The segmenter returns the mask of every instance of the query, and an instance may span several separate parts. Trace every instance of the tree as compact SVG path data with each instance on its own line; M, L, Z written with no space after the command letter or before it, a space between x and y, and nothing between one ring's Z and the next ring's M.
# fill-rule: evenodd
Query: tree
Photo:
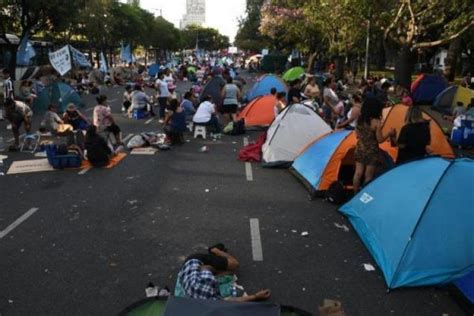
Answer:
M193 49L197 47L201 49L210 50L216 50L230 47L229 37L220 34L216 29L203 27L196 25L190 25L185 28L182 32L183 48L189 49Z
M255 52L259 51L269 45L269 38L263 35L259 30L261 17L261 10L264 0L248 0L246 8L246 16L240 19L239 24L239 28L235 40L234 45L244 50L247 50Z
M423 1L421 0L401 0L394 1L391 13L392 17L389 24L385 27L384 34L385 40L393 42L398 46L398 58L395 69L395 78L398 83L404 87L409 88L411 81L411 76L413 69L413 64L414 56L418 51L442 45L448 44L473 27L474 23L474 7L471 0L454 0L450 1L440 0Z

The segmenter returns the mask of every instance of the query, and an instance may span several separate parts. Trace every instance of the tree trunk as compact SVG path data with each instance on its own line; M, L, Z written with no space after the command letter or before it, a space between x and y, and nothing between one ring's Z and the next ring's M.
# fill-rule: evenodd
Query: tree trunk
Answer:
M7 45L7 51L10 51L11 53L11 58L7 67L7 68L10 72L10 77L11 75L12 80L19 80L22 78L16 78L16 62L18 46L13 44L11 45Z
M413 70L413 60L414 56L409 47L404 44L398 51L397 61L395 67L395 82L399 85L407 89L410 89L411 83L411 78Z
M314 69L315 63L317 59L318 54L319 53L315 52L311 54L308 61L308 66L306 72L312 74Z
M386 60L386 54L385 49L383 43L384 42L382 38L377 45L378 50L377 63L377 69L380 70L385 70Z
M338 56L335 57L335 67L336 65L335 74L336 80L342 80L344 76L345 61L343 56L338 55Z
M447 55L445 62L445 67L444 74L446 78L449 82L454 82L455 76L458 60L458 56L462 55L461 54L461 37L458 37L450 43Z

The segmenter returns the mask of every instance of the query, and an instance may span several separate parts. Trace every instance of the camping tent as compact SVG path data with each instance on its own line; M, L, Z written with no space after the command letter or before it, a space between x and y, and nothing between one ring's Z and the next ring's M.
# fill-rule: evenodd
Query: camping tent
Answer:
M436 120L427 113L423 111L423 119L430 121L430 126L431 142L430 146L434 154L447 158L454 158L455 156L454 152L445 135L440 125L436 121ZM397 138L405 122L405 117L409 107L405 105L400 104L384 109L383 112L383 132L388 133L391 128L395 128L397 132ZM388 142L382 147L396 160L398 153L398 148L389 146Z
M459 86L450 86L441 92L436 98L433 104L432 108L439 111L447 114L451 114L453 108L456 106L457 102L463 102L464 106L468 106L474 97L474 90Z
M276 98L272 95L268 95L266 96L261 96L256 98L248 104L246 106L240 114L239 113L238 119L244 119L246 127L257 126L266 126L270 125L275 118L275 114L274 109L276 102Z
M304 145L314 138L330 132L332 130L325 121L309 107L302 104L292 104L276 117L269 129L267 133L267 139L265 143L262 147L262 157L263 165L267 167L286 167L294 160Z
M280 306L275 304L269 303L235 302L231 302L223 300L203 300L184 298L180 298L172 296L167 299L165 298L149 298L133 304L122 311L119 316L187 316L191 315L196 316L225 315L245 315L268 316L311 316L311 313L289 306Z
M148 71L148 75L151 77L155 77L157 75L160 70L160 65L158 64L151 64L150 66L149 64Z
M341 130L330 134L320 138L316 138L305 147L293 164L291 170L307 187L312 192L323 191L327 190L332 183L336 181L342 181L348 189L352 184L352 176L354 172L355 165L354 160L354 152L357 141L356 135L353 131ZM442 156L446 158L454 158L454 153L439 125L428 114L423 113L424 117L430 120L430 125L432 142L431 146L434 154ZM408 107L404 105L398 105L385 109L383 113L384 119L383 131L387 131L391 128L395 128L398 134L404 124L404 118ZM381 150L389 155L393 161L396 161L398 154L398 148L391 146L390 141L386 141L380 145ZM386 155L380 157L386 159Z
M300 78L301 76L305 74L305 70L301 67L294 67L286 71L282 77L282 79L288 82L291 81L293 81Z
M72 103L79 107L83 107L84 103L78 93L70 86L64 83L60 82L56 82L46 87L38 96L33 105L34 111L39 113L47 111L49 105L51 104L55 105L60 113L66 111L67 105L70 103Z
M373 181L351 200L340 209L349 219L382 271L389 288L436 285L450 282L474 270L474 235L472 231L474 220L473 206L474 202L472 174L474 174L474 161L469 159L447 160L437 157L431 157L404 164L391 170Z
M442 91L446 89L448 85L445 79L441 76L434 75L422 74L412 83L411 88L412 97L415 104L433 104L434 100Z
M453 286L451 286L451 290L454 292L455 298L457 298L468 315L474 315L474 271L465 276L453 282Z
M278 77L272 74L268 74L261 77L255 84L248 92L246 96L246 100L250 101L257 97L270 94L270 90L273 88L277 88L277 92L283 92L287 93L288 89L285 83Z
M212 98L213 103L217 105L217 106L221 106L223 101L222 98L221 94L221 90L225 83L222 77L220 76L215 76L206 84L200 95L200 101L201 103L206 95L210 95Z

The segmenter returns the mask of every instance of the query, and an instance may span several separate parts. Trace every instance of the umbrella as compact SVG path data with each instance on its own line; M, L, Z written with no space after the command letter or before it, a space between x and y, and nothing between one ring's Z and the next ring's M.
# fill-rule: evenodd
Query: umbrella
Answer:
M305 70L301 67L294 67L285 72L282 78L286 81L293 81L300 78L304 73L305 75Z

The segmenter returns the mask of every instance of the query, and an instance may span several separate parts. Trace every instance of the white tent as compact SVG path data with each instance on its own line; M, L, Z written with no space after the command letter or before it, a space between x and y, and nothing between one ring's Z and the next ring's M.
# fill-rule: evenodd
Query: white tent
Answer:
M268 130L267 135L267 139L262 148L262 156L263 166L268 167L288 167L294 160L306 144L315 138L331 132L330 126L317 114L308 106L301 104L293 104L288 107L277 116Z

